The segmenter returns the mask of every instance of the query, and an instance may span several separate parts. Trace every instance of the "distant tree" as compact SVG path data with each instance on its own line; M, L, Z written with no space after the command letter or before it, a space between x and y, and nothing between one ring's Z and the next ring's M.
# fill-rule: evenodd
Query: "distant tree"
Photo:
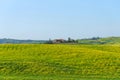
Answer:
M72 39L69 37L68 36L68 41L66 42L71 43L76 43L76 40Z
M101 38L99 37L95 37L91 38L93 40L97 40Z
M68 38L68 42L71 42L71 38L69 36Z
M49 44L52 44L53 43L51 39L49 37L49 40L45 43Z

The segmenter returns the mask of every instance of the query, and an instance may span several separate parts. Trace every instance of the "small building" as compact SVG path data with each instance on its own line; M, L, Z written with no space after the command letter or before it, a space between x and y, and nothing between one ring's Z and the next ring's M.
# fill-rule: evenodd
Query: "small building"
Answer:
M67 41L63 39L56 39L51 42L56 43L65 43Z

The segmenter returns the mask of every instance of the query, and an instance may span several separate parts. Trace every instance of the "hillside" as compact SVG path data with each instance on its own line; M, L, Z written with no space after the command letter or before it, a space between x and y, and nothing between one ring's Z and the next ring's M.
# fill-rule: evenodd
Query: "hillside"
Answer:
M27 44L3 44L1 45L0 46L0 80L115 80L120 79L120 54L120 46L118 45L76 45L52 44Z
M104 38L94 37L93 38L83 39L74 40L74 43L73 41L69 42L69 40L64 40L66 41L62 43L72 43L85 44L120 44L120 37L108 37ZM48 41L50 40L23 40L13 39L9 39L3 38L5 39L0 39L0 44L9 43L19 44L24 43L30 44L31 43L39 44L40 43L49 43L47 44L52 43ZM53 41L54 41L54 40L53 39ZM53 42L53 44L54 44L54 43Z
M93 38L83 39L78 39L78 43L81 44L120 44L120 37L111 37L103 38L99 38L95 37L97 38Z
M19 44L22 43L46 43L47 40L24 40L12 39L2 38L4 39L0 39L0 44L9 43Z

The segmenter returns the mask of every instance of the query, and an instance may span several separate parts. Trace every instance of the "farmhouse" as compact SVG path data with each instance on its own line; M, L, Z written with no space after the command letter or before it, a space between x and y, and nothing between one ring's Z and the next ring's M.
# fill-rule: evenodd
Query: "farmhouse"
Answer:
M55 43L62 43L67 42L63 39L56 39L51 42Z

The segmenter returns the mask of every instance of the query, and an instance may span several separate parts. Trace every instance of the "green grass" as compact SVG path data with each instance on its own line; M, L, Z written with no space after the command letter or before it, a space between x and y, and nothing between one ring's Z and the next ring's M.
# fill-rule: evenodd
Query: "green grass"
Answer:
M104 38L96 38L95 40L95 38L81 39L78 40L78 43L83 44L120 44L120 37L108 37Z
M120 45L81 45L53 44L49 45L51 44L1 44L0 47L0 80L91 80L116 80L120 78Z

